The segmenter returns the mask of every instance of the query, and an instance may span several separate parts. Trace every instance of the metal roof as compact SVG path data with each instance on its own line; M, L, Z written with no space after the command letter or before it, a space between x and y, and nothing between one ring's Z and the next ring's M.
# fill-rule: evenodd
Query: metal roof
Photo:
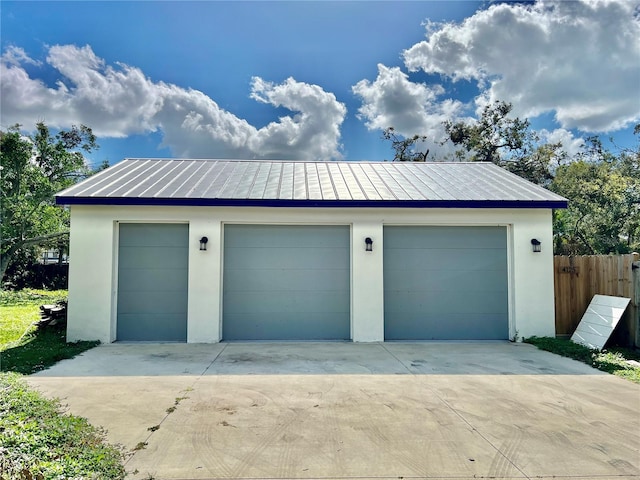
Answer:
M566 199L521 178L491 163L471 162L375 162L343 161L335 162L177 159L126 159L57 194L56 199L57 204L129 205L253 206L449 208L567 208Z

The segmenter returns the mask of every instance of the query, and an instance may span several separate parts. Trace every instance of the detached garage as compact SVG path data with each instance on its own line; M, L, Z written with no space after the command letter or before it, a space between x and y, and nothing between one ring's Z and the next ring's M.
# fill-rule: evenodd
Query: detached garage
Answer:
M554 334L551 212L555 208L566 208L566 200L489 163L302 162L207 160L127 159L58 194L57 202L71 207L71 229L68 340L203 342L260 340L371 341L410 340L471 340L510 339Z

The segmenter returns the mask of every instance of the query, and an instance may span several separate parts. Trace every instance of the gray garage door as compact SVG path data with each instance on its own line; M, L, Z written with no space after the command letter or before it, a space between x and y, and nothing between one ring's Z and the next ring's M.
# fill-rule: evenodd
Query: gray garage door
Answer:
M119 230L118 288L117 323L117 341L186 341L187 323L188 247L188 226L184 224L121 224Z
M508 339L508 296L506 227L384 227L384 278L385 340L468 339Z
M329 340L348 339L350 335L350 281L349 226L277 226L255 225L226 225L224 239L223 318L223 340Z

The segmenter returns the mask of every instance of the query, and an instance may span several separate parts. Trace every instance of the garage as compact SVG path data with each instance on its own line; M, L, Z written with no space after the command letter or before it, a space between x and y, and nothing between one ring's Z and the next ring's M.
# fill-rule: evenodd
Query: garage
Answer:
M505 339L509 338L508 306L507 227L487 226L384 226L384 340L478 340Z
M188 249L188 224L121 223L118 230L119 239L118 248L118 269L117 324L116 341L164 341L185 342L187 338Z
M489 162L388 162L195 159L126 159L57 194L56 203L71 206L69 286L67 340L134 341L175 341L193 343L252 340L381 342L388 340L491 340L555 335L553 273L553 209L566 208L567 200Z
M228 225L224 226L223 309L223 340L346 340L350 339L350 226L342 225Z

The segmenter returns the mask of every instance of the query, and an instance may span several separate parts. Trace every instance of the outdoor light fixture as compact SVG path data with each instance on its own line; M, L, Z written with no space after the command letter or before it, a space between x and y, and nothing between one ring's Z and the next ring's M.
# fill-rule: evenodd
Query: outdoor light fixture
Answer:
M207 250L206 246L208 242L208 238L205 236L203 236L200 240L200 251L205 251Z
M533 252L541 252L541 242L538 240L534 238L535 239L531 239L531 243Z
M365 244L366 246L365 251L370 252L372 251L372 247L373 241L370 237L366 237L365 240Z

